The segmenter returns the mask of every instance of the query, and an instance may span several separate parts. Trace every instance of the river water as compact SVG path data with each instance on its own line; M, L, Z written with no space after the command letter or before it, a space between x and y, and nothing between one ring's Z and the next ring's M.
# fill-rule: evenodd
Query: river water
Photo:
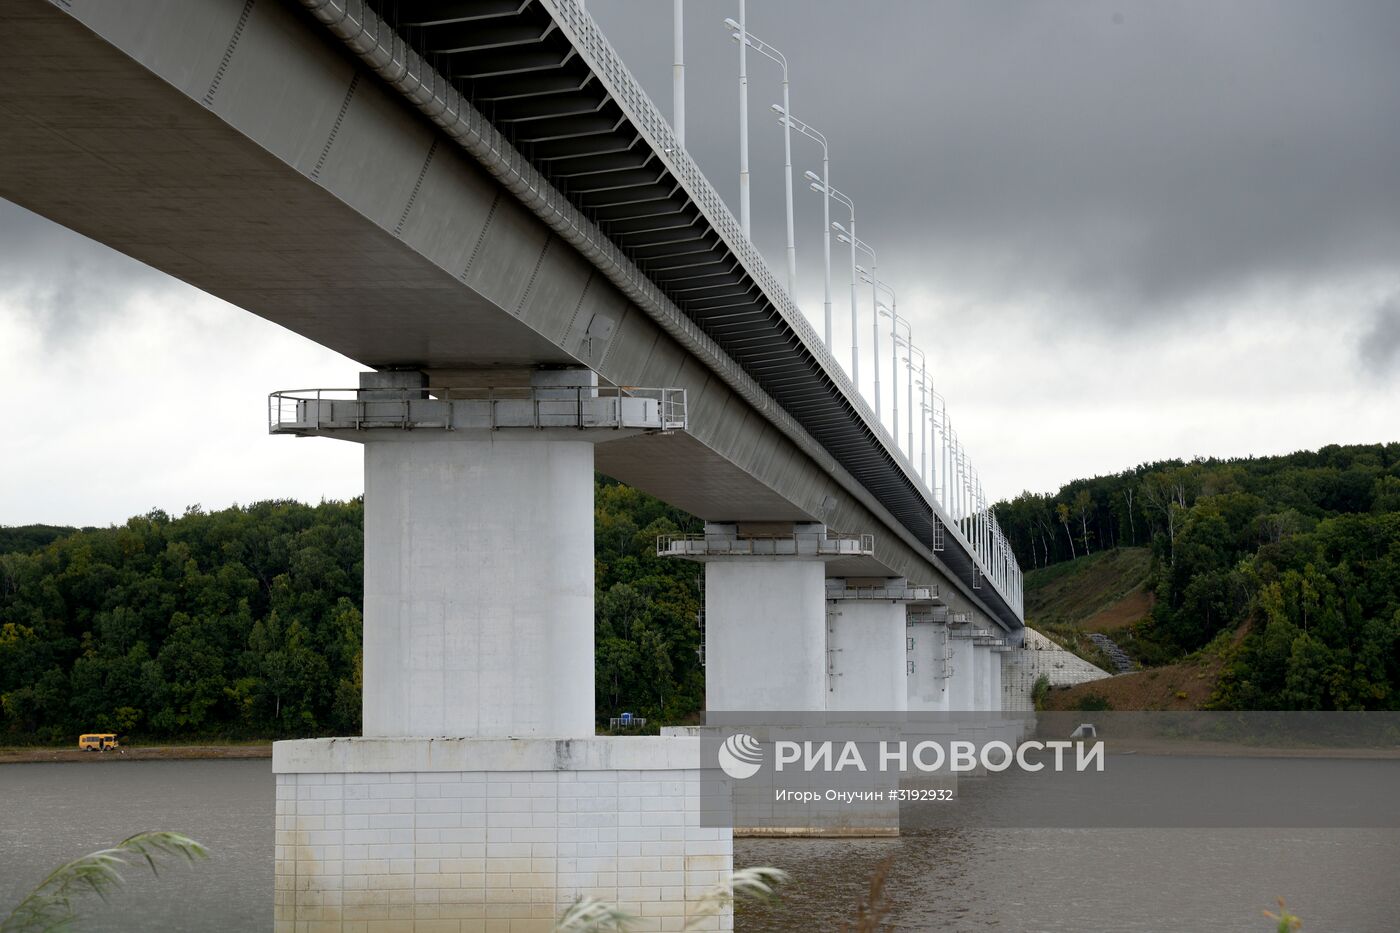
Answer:
M794 876L783 898L774 907L741 909L735 924L739 931L834 930L852 918L878 865L890 858L886 887L889 925L902 930L994 931L1265 931L1273 929L1261 914L1280 894L1305 921L1304 931L1379 933L1400 930L1400 829L1077 829L924 830L892 840L737 840L735 864L780 866ZM0 916L54 866L142 830L175 829L197 838L213 851L210 862L192 866L170 864L157 879L133 865L126 888L89 914L80 930L270 930L272 917L274 784L268 760L64 763L0 766Z

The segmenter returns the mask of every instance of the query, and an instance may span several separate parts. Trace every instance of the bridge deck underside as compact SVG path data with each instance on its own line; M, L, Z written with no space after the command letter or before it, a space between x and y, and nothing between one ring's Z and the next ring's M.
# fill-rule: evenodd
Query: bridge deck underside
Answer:
M334 197L204 109L46 2L8 6L0 16L0 46L7 61L0 85L0 195L102 243L119 244L126 254L368 365L509 366L575 362L569 354L473 290L464 288L419 252L372 229L350 205Z

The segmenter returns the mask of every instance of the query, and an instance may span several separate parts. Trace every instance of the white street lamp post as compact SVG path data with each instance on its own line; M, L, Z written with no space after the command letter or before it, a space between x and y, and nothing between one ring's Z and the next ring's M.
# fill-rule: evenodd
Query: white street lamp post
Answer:
M980 552L980 546L978 537L979 519L977 512L975 492L975 470L964 449L964 456L967 461L965 471L968 523L968 538L972 545L973 556L976 557Z
M906 366L907 421L907 445L908 455L911 461L914 457L914 425L913 391L914 379L912 365L912 356L917 353L923 362L924 354L922 350L915 346L910 342L906 342L907 353L905 358ZM920 434L923 438L923 410L921 405L920 416ZM923 456L920 461L922 475Z
M961 444L959 439L957 446L957 465L959 480L958 484L959 506L959 513L962 523L964 536L970 543L972 539L970 497L970 488L968 474L968 465L965 448Z
M980 549L978 538L978 518L975 497L975 472L970 459L964 449L963 454L966 461L964 475L966 488L965 493L967 501L968 531L968 538L971 543L974 557L979 553Z
M796 128L803 135L819 143L823 153L823 176L819 179L811 172L804 173L814 184L819 183L824 194L823 203L824 294L824 341L829 352L832 347L832 322L830 198L825 192L829 184L829 154L827 141L824 135L790 114L785 107L774 105L773 110L778 113L781 122L788 128ZM852 225L855 217L852 212ZM789 193L792 188L789 181Z
M907 339L912 340L912 329L908 320L897 314L897 298L894 290L886 283L877 279L873 269L868 272L861 267L857 267L863 278L877 294L879 290L884 290L891 300L891 305L887 312L878 310L880 306L877 302L877 313L891 318L891 389L892 411L892 432L898 447L899 421L898 394L897 390L898 346L899 341L897 329L901 323L905 326ZM879 368L877 361L876 371L878 379ZM909 453L912 458L912 448Z
M677 145L683 149L685 145L685 98L684 75L684 31L683 12L684 0L673 0L673 43L674 47L673 64L673 127Z
M958 433L953 431L952 436L948 438L948 450L945 451L948 456L948 514L952 517L953 523L962 529L962 494L958 491L962 483L962 470L958 465Z
M787 242L786 249L788 288L789 295L795 298L796 290L796 272L791 145L791 128L786 121L782 121L784 128L786 201L786 224ZM741 24L727 18L724 25L731 30L732 38L748 46L779 65L782 71L783 114L789 111L789 72L787 60L778 50L744 30Z
M898 376L899 346L902 341L907 347L913 334L908 320L897 314L893 307L887 308L880 304L877 312L882 316L889 317L891 321L891 373L892 433L897 449L899 437ZM906 334L903 342L898 334L898 328L901 324L905 328Z
M981 550L985 564L991 565L989 542L990 532L989 518L985 496L979 475L976 480L976 496L978 508Z
M966 536L976 552L976 519L972 493L972 466L965 448L960 444L959 452L962 463L963 489Z
M937 429L938 435L933 444L933 456L930 464L932 471L930 481L937 500L947 509L944 491L946 485L945 460L942 451L946 443L947 425L946 401L930 384L930 436Z
M854 204L849 198L828 184L813 182L812 188L846 205L850 213L849 221L852 233L852 237L846 237L844 229L835 221L829 222L828 231L833 229L839 231L839 240L851 245L851 337L852 341L851 374L853 383L859 393L858 305L857 293L858 279L856 256L856 241L853 236L856 221ZM812 173L808 172L807 177L812 178Z
M826 139L823 134L785 112L780 112L780 118L785 124L797 128L799 132L819 143L823 151L823 175L819 180L814 173L806 172L805 176L812 182L812 187L823 194L823 249L824 271L824 341L829 352L832 348L831 246L830 197L827 193L829 186L829 153ZM854 213L852 208L851 224L854 224Z
M750 239L750 207L748 145L748 93L746 43L739 42L739 86L740 90L739 111L740 176L739 180L740 196L740 219L742 233L746 239ZM739 32L746 35L746 7L745 0L739 0Z
M985 567L990 564L989 531L988 515L986 509L986 501L979 474L974 474L974 497L977 513L979 550Z
M848 233L839 224L833 223L833 227L838 231L838 239L852 244L853 250L860 249L871 257L872 266L870 276L872 291L872 303L878 307L878 289L875 283L878 277L878 262L875 250L855 236L854 229ZM873 383L874 388L873 399L877 420L882 421L882 412L880 384L879 316L877 312L872 317L872 328L874 348L873 359L874 378ZM853 284L856 273L853 269Z
M956 523L960 518L957 497L958 474L955 457L956 433L953 429L945 407L945 423L944 452L945 468L944 473L945 507Z

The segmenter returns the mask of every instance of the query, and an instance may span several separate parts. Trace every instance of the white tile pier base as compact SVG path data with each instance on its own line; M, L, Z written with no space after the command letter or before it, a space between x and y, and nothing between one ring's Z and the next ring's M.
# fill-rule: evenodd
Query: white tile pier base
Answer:
M274 745L273 769L277 776L275 929L279 931L501 931L507 933L544 933L578 895L593 895L643 918L636 931L682 930L701 896L733 870L731 830L700 826L700 740L674 737L597 738L569 740L360 738L279 742ZM701 929L732 930L731 913L706 920Z

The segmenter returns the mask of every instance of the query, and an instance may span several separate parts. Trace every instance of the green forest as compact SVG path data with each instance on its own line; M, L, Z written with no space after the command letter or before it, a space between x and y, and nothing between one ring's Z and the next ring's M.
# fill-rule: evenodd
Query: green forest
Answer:
M69 743L81 731L113 731L140 739L245 739L358 733L362 566L361 502L300 503L277 500L207 513L196 505L177 518L156 510L117 527L78 529L47 526L0 528L0 743ZM1229 659L1215 703L1228 708L1327 709L1400 709L1400 444L1342 447L1269 458L1164 462L1069 484L1054 495L1025 494L996 506L996 514L1027 570L1126 544L1151 547L1153 614L1133 635L1140 661L1165 664L1210 645L1224 645ZM654 557L657 534L700 530L698 521L630 488L599 478L595 496L597 710L600 721L626 710L655 722L680 722L701 709L704 691L699 652L700 565Z
M1226 663L1213 705L1233 709L1400 709L1400 442L1383 445L1332 446L1281 456L1226 460L1204 459L1150 463L1114 475L1074 481L1053 494L1026 493L993 506L997 518L1027 571L1121 546L1149 546L1153 557L1149 585L1155 600L1150 618L1132 632L1139 661L1153 665L1173 662L1209 646L1225 654Z
M193 506L178 518L156 510L117 527L81 530L40 525L0 529L0 742L70 744L81 731L111 731L144 739L240 739L359 734L363 512L359 501L307 505L277 500L211 512ZM656 534L699 529L695 520L631 489L599 478L596 491L597 707L601 719L625 709L656 721L677 721L699 709L704 699L697 620L701 580L700 565L655 558Z

